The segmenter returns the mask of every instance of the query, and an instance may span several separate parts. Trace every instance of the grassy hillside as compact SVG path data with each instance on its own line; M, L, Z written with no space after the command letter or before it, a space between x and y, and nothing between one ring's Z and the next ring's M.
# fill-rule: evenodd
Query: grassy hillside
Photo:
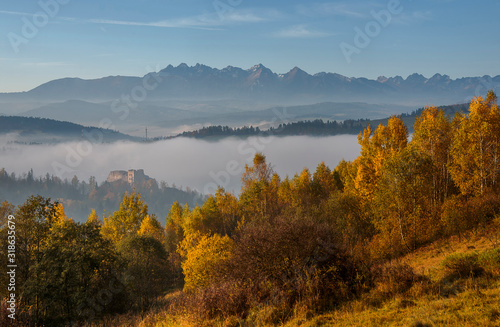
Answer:
M410 326L414 327L437 326L500 326L500 217L499 217L486 227L470 231L461 237L454 236L434 242L396 260L387 262L379 268L394 272L387 279L378 281L376 287L356 300L349 302L334 310L318 315L313 314L307 310L297 310L285 324L276 319L271 307L255 307L251 315L244 320L233 317L222 320L205 321L204 326L282 326L286 327L347 326ZM125 315L107 319L108 326L161 326L165 327L198 326L199 322L193 321L191 316L180 314L173 314L165 308L175 302L182 292L174 292L167 295L162 301L162 308L155 308L144 317L137 315ZM486 257L486 253L496 258L496 266L490 266L475 273L461 276L455 275L456 271L445 266L446 261L458 256L471 256ZM97 325L89 324L88 327Z
M413 271L424 277L422 281L414 283L406 292L390 294L385 291L392 285L381 285L361 299L350 303L335 311L312 317L298 316L283 326L297 326L309 327L316 326L500 326L500 280L499 276L500 262L500 221L498 217L496 222L484 229L472 231L460 239L456 236L437 241L386 265L406 264L412 267ZM443 265L449 258L473 256L485 256L486 253L496 253L496 274L485 271L477 273L476 276L455 276Z

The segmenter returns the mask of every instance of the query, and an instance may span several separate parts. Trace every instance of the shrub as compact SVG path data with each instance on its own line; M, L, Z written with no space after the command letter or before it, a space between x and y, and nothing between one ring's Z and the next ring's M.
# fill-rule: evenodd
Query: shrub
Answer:
M495 248L481 253L478 258L478 262L481 268L482 268L488 273L492 275L500 275L500 248Z
M249 224L237 235L233 254L230 271L234 279L239 281L248 288L253 289L252 293L257 301L271 302L292 309L294 305L300 303L316 309L322 309L340 303L356 293L364 278L362 270L354 261L340 246L335 236L337 234L333 226L327 223L321 223L305 217L297 218L280 217L272 222Z
M198 284L177 303L176 307L186 309L188 314L198 323L214 319L237 317L254 322L258 320L265 324L274 324L283 322L293 315L295 309L317 311L330 308L351 298L361 290L366 279L362 269L335 241L336 232L331 224L318 222L308 218L290 218L280 217L269 221L251 222L241 228L231 240L231 254L211 265L209 279L203 284ZM261 312L256 312L255 308L266 308ZM204 245L205 253L210 247Z
M220 317L227 318L233 316L239 316L248 310L248 295L244 288L239 287L231 282L222 282L205 288L195 293L184 293L177 303L181 307L187 308L193 320L198 321L204 321Z
M411 266L407 264L396 264L375 269L373 273L377 289L389 296L392 296L398 294L405 294L412 288L415 283L426 281L426 277L416 274Z
M478 258L478 254L475 252L470 254L462 253L458 253L447 256L441 263L445 279L455 279L460 278L475 277L479 276L484 273L484 269L479 265Z
M493 220L500 211L500 197L493 193L486 193L485 195L468 199L458 196L453 196L449 198L444 202L441 220L445 231L448 235L457 234L459 235L468 230L483 225L483 226Z

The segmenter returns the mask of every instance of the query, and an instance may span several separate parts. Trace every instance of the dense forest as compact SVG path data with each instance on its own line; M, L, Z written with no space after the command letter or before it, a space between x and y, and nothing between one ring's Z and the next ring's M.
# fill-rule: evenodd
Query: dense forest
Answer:
M233 136L244 137L262 135L273 135L277 134L285 136L286 135L328 135L351 134L356 134L363 130L365 120L347 120L343 122L331 121L324 121L320 119L312 121L301 121L297 122L280 124L276 129L272 127L266 130L262 130L258 127L239 127L233 128L226 126L210 126L194 131L181 133L179 136L199 138L212 137L224 137Z
M0 199L16 205L22 204L30 195L35 194L54 199L63 204L67 215L77 221L84 222L93 209L100 214L107 212L113 212L119 208L123 193L136 191L141 193L148 204L150 213L157 215L165 215L175 201L192 205L203 201L203 196L195 191L188 188L182 190L174 185L170 186L165 182L158 183L154 178L130 185L122 181L117 181L112 183L104 182L99 185L92 175L88 181L81 181L75 176L69 181L47 173L44 177L34 177L33 169L22 175L17 176L13 173L9 174L3 167L0 171Z
M149 213L149 208L139 192L125 194L119 209L101 220L94 211L85 223L77 223L68 218L61 203L40 197L32 197L16 208L5 201L0 210L2 244L7 244L9 213L15 217L16 257L18 266L16 286L17 314L19 326L87 324L103 322L112 315L121 314L125 322L134 314L142 315L149 310L163 313L163 325L169 325L169 317L181 316L191 325L258 326L283 324L298 312L317 313L332 309L367 294L378 285L386 285L383 295L407 291L418 282L422 293L432 288L425 278L403 265L381 268L384 262L415 251L430 242L452 235L460 236L472 229L490 225L500 211L500 114L495 94L491 91L485 99L478 97L471 101L468 114L458 113L452 118L436 107L424 108L416 120L412 140L401 117L394 117L373 129L368 125L358 136L361 152L358 158L331 168L321 162L313 173L306 169L292 177L282 178L275 173L263 154L258 153L242 175L242 189L239 197L220 189L198 206L173 204L162 228L160 219ZM500 251L469 274L489 273L490 279L500 276ZM0 276L0 295L7 299L8 275ZM6 267L7 249L4 245L0 251L1 264ZM379 303L381 299L373 297L370 303Z

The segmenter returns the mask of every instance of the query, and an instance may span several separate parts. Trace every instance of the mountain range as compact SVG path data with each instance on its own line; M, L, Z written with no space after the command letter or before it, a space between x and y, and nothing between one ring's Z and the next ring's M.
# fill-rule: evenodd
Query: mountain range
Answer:
M26 92L10 93L0 93L0 114L15 116L35 117L59 120L90 126L108 127L138 137L143 137L146 126L151 137L167 136L212 125L227 125L233 127L248 125L265 126L286 114L287 122L309 119L342 120L347 119L380 119L391 115L409 112L427 105L445 105L466 103L476 95L485 95L489 89L500 87L500 76L466 77L452 80L448 75L436 74L429 79L417 73L406 77L380 77L376 80L343 76L335 73L319 73L312 75L297 67L284 74L278 74L261 64L245 69L230 66L220 69L198 64L193 67L182 63L176 67L169 65L158 72L151 72L141 77L125 76L110 76L97 79L64 78L50 81Z
M151 72L142 77L120 76L112 76L96 79L86 80L78 78L62 78L45 83L27 92L11 93L0 93L0 101L11 101L28 100L33 101L96 100L103 101L117 99L124 95L141 102L145 99L152 100L172 100L176 99L205 100L237 99L247 101L265 102L269 104L288 105L308 104L331 101L348 102L354 101L359 102L422 105L431 103L436 105L456 103L461 103L475 95L485 94L487 90L500 85L500 76L468 77L453 79L446 75L436 74L429 78L414 73L406 78L399 76L389 78L382 76L375 80L364 78L345 77L339 74L322 72L312 75L297 67L284 74L278 74L261 64L245 69L231 66L219 69L200 64L189 66L183 63L176 67L169 65L157 73Z

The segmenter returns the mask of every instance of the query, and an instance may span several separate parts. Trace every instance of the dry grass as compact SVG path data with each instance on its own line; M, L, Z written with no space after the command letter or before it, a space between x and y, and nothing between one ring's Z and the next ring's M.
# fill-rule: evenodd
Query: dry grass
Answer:
M468 280L466 288L460 293L455 296L444 298L437 294L432 294L416 298L404 298L399 296L389 301L379 308L370 307L361 301L354 302L342 309L331 313L317 316L309 320L298 317L286 324L287 327L296 326L308 327L319 326L439 326L500 326L500 281L496 280L492 285L480 285L483 281Z
M496 221L481 230L471 231L463 235L459 238L458 236L453 236L449 238L440 240L423 247L408 255L397 260L400 262L410 265L416 273L424 275L434 280L439 278L439 271L441 262L449 255L459 253L471 253L476 252L480 253L500 246L500 220L498 217Z
M497 217L496 222L481 230L472 231L459 238L455 236L432 243L387 265L406 264L412 267L416 273L429 278L430 283L416 283L406 294L399 294L391 298L382 297L380 301L374 305L373 298L381 295L380 290L375 289L360 300L354 301L339 310L308 319L299 316L285 324L286 327L299 326L305 327L322 326L422 326L500 326L500 279L486 276L475 278L469 278L450 281L443 279L444 273L442 263L446 258L463 255L481 254L500 247L500 231Z

